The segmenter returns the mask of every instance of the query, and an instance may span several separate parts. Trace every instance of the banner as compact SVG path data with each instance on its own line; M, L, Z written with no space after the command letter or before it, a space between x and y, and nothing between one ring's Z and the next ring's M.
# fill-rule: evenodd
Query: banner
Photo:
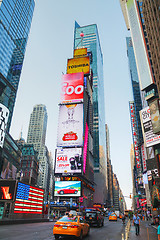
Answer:
M5 136L5 132L7 125L9 115L9 111L8 108L7 108L2 104L0 102L0 147L3 148L3 145Z
M66 175L77 173L81 173L82 171L82 148L64 148L62 149L57 149L56 155L55 170L55 174L68 174Z
M66 74L62 75L62 84L61 99L61 103L68 103L79 102L83 102L84 84L84 73L82 72L78 72L80 73Z
M58 123L59 123L58 127L57 146L60 147L79 146L83 146L83 104L72 104L68 105L60 105L59 108L59 119Z

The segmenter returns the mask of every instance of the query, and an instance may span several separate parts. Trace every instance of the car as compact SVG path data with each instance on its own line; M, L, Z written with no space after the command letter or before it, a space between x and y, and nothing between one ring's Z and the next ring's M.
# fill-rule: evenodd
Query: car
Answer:
M109 221L117 221L117 215L113 212L112 212L109 217Z
M78 190L71 187L69 188L65 189L67 188L63 189L61 189L57 191L57 193L62 195L65 194L77 194L78 192Z
M78 239L82 239L84 235L85 236L89 234L90 228L89 224L87 223L86 222L84 218L80 216L71 217L67 216L64 216L58 220L54 225L53 230L53 234L56 240L60 238L58 237L72 236L77 237Z
M104 218L103 214L99 211L87 211L86 213L85 211L84 217L86 221L90 226L95 225L97 225L97 227L101 227L104 226Z

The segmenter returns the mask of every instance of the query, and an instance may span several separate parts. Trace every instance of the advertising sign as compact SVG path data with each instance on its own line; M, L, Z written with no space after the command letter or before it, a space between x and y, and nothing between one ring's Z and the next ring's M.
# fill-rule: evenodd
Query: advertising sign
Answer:
M149 86L153 83L154 83L154 79L153 79L151 67L148 58L147 48L145 42L142 26L141 21L139 14L136 0L128 0L127 3L127 8L129 21L131 33L131 37L132 37L134 51L135 55L138 74L140 82L140 86L141 90L143 90Z
M79 146L83 146L83 104L72 104L68 105L60 105L59 108L59 120L57 142L57 146L60 147Z
M15 202L14 213L40 214L42 214L43 203L44 191L45 190L35 187L22 183L19 182L18 184L16 198Z
M62 149L57 149L56 156L55 170L55 174L71 174L71 175L75 173L81 173L82 165L82 148L64 148Z
M80 197L81 195L81 181L55 181L55 185L54 196L74 197Z
M157 133L160 132L160 116L159 107L158 100L154 100L153 102L149 103L150 112L152 125L153 127L153 133Z
M0 102L0 147L3 148L3 146L5 135L5 128L6 130L9 115L9 111L8 108L7 108L2 104Z
M68 103L79 102L83 102L84 84L84 74L83 72L79 72L79 73L66 74L62 75L62 84L61 99L61 103Z
M88 139L89 128L87 123L86 122L85 136L84 142L83 155L83 170L84 174L86 170L86 165L87 153Z
M142 109L140 112L141 123L143 135L143 137L145 141L145 145L146 147L150 147L152 146L160 143L160 135L154 134L153 132L153 128L151 120L150 110L149 107L145 107L147 108Z
M130 111L131 121L132 134L133 140L134 149L135 157L137 172L139 174L141 174L141 170L140 157L140 150L138 145L138 141L137 126L135 112L134 102L129 102Z
M87 48L80 48L78 49L74 49L74 58L83 57L83 56L87 56Z
M0 201L12 201L14 197L15 189L15 187L16 181L12 180L0 180Z
M87 57L83 57L79 58L68 59L67 68L67 74L74 73L83 72L85 74L89 74L90 72L90 60L88 55Z
M147 161L147 154L146 149L143 143L141 147L141 151L143 166L143 172L146 172L147 170L146 159Z

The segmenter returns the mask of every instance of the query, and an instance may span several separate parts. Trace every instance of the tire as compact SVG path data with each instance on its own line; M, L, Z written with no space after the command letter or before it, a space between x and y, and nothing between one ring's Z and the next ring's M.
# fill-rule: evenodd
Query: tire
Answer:
M76 194L77 194L78 191L73 192Z
M87 236L90 234L90 226L88 229Z
M102 221L102 228L104 225L104 221Z
M59 235L54 235L54 236L56 240L59 239Z
M64 191L60 191L61 196L63 193L64 195Z
M78 239L81 240L83 239L83 233L82 230Z

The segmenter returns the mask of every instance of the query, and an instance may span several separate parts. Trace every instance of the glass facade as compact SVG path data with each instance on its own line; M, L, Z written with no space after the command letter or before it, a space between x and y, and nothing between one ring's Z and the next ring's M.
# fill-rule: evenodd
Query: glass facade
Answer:
M80 27L76 21L75 25L74 38L74 49L83 47L87 48L87 53L91 55L90 67L93 74L93 147L94 169L94 182L96 183L95 187L94 202L102 203L106 202L107 192L106 193L107 186L106 188L107 176L107 169L106 146L106 142L105 119L104 95L103 67L103 57L101 49L97 26L96 24L89 25ZM79 35L83 32L84 35L83 38Z
M13 0L3 0L0 4L0 102L8 108L10 112L8 123L8 130L9 130L11 122L15 101L21 73L27 41L32 19L35 4L34 0L23 0L19 1Z
M97 25L96 24L80 27L76 22L75 27L74 46L74 50L75 49L79 46L87 47L87 52L91 52L92 53L92 57L91 68L93 72L93 120L94 118L93 124L94 154L94 165L95 171L99 171L99 168L103 167L103 166L108 164L106 164L106 144L105 121L104 98L104 93L103 70L103 58L101 50L99 38L98 33ZM83 32L84 36L82 42L81 40L80 33Z
M135 110L136 119L137 125L137 129L139 141L139 143L142 143L143 141L143 139L141 125L139 111L142 110L142 106L141 95L140 91L139 80L138 76L137 69L134 52L132 42L131 37L127 37L126 40L127 48L127 52L129 63L129 68L130 72L131 80L133 95Z

